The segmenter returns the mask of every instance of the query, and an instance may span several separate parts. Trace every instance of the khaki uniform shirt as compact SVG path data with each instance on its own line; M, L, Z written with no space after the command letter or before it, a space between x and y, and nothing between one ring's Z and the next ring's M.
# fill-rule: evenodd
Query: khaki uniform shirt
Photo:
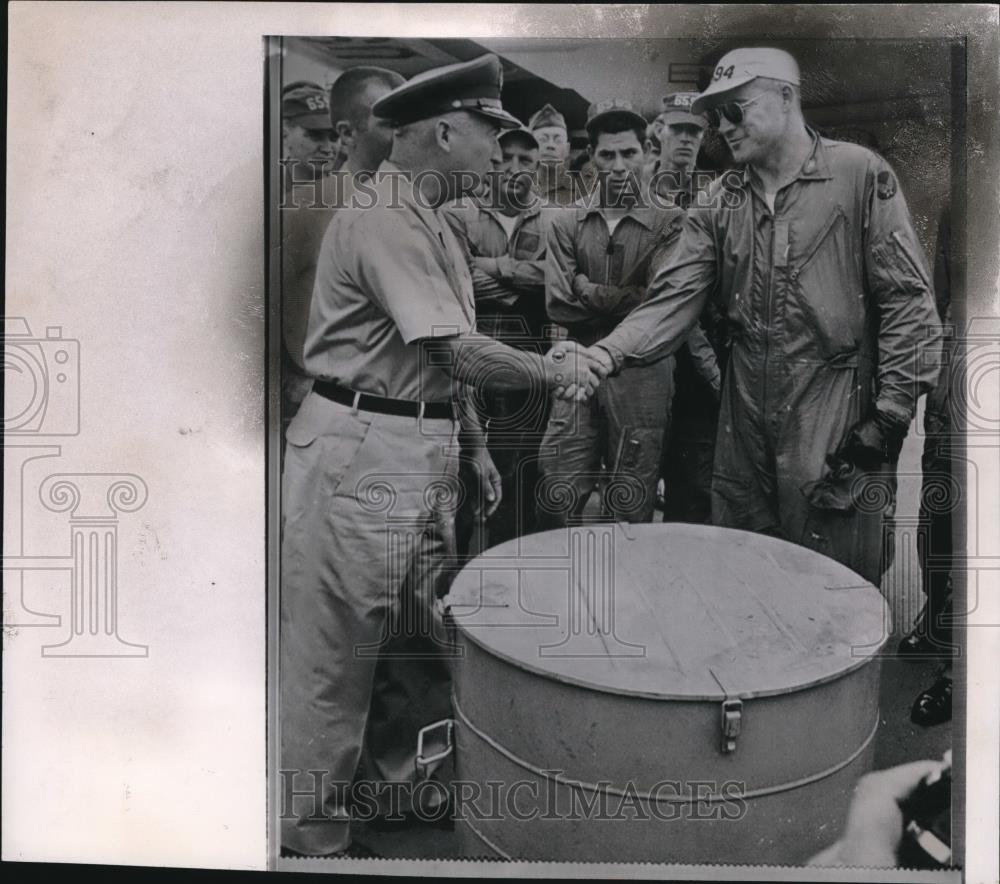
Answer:
M406 400L441 401L451 399L452 383L448 373L424 359L417 343L423 339L453 336L472 331L475 317L471 277L462 251L451 230L435 210L422 206L404 174L393 163L383 162L370 186L358 191L356 204L341 208L332 219L321 246L305 344L305 367L311 375L361 392Z

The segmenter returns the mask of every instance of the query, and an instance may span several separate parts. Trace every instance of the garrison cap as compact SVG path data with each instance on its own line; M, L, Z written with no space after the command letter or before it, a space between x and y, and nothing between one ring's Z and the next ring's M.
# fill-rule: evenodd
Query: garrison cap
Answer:
M305 81L297 81L287 85L282 91L282 114L284 119L308 129L334 129L330 118L327 92L316 83Z
M533 132L529 129L524 127L505 129L498 137L498 141L502 144L507 140L515 136L519 136L525 140L530 142L536 149L540 147L537 139Z
M551 105L547 103L540 109L533 114L529 120L528 128L532 130L549 127L558 127L564 129L568 129L564 116Z
M592 135L597 124L610 117L617 116L627 119L645 132L647 124L646 119L636 111L629 100L618 98L612 98L590 105L587 116L586 128L588 135Z
M397 125L405 125L441 114L462 110L486 116L506 128L518 128L522 123L502 109L500 97L502 85L502 68L498 57L493 54L486 54L471 61L431 69L415 76L376 101L372 108L373 115L390 121Z
M800 74L797 61L787 52L779 48L738 48L726 54L715 67L710 84L693 102L692 113L702 113L715 97L734 90L759 77L769 78L786 82L796 86L800 85Z
M676 124L690 124L698 126L703 129L707 127L708 122L706 117L701 114L694 114L691 109L694 101L698 96L698 92L677 92L665 96L662 100L662 110L657 118L663 125Z

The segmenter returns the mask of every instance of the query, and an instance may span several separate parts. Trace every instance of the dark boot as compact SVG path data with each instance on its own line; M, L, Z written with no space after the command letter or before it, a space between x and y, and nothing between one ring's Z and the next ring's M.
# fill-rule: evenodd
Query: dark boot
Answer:
M927 727L950 721L952 716L952 697L953 683L950 673L950 669L942 668L933 684L919 695L914 702L911 712L911 721L916 724Z

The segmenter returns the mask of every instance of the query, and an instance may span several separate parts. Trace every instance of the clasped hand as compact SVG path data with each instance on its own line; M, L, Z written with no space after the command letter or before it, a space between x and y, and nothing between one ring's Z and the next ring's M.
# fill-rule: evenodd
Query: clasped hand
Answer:
M585 401L594 393L599 385L613 370L613 363L609 354L603 349L596 347L586 348L573 341L561 341L553 346L545 356L546 377L556 397L569 401Z

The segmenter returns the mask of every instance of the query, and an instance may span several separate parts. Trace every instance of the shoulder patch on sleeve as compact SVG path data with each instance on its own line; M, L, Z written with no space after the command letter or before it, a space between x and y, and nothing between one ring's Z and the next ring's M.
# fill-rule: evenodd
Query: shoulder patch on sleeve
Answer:
M893 197L896 193L898 188L895 177L891 171L887 170L882 170L877 174L876 181L876 193L879 199L883 200L887 200Z

